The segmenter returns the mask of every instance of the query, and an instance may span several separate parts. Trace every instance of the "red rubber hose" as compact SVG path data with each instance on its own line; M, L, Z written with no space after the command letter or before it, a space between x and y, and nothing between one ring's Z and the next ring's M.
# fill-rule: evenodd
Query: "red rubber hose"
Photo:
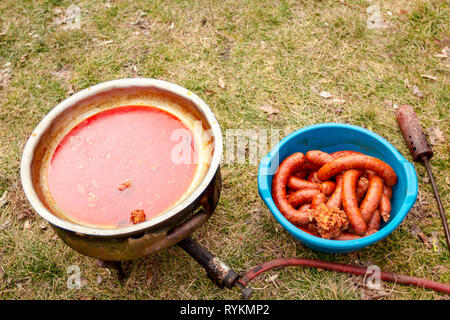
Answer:
M286 258L284 259L277 259L265 262L249 271L237 281L244 286L245 286L257 276L262 273L270 269L288 266L304 266L346 273L363 276L368 274L366 268L338 263L312 259L292 258ZM402 275L389 272L380 272L380 280L425 288L444 293L450 294L450 285L432 281L431 280Z

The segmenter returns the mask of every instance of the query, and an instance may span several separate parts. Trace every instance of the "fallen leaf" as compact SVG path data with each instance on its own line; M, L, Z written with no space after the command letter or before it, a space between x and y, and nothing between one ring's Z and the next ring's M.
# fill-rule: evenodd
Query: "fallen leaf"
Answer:
M414 235L419 237L426 246L427 248L431 248L430 241L429 239L417 225L413 223L410 228L411 233Z
M433 131L437 139L442 142L445 142L445 139L444 134L441 129L437 126L435 126Z
M336 104L340 104L345 103L345 100L343 99L338 98L334 98L330 100L329 99L329 103Z
M0 208L4 206L6 204L7 204L8 201L7 196L8 194L6 190L0 198Z
M450 38L445 38L443 39L434 39L436 40L434 42L438 45L442 47L446 47L450 45Z
M266 282L272 282L276 280L279 276L278 272L277 274L275 274L273 275L268 277L268 279L266 279Z
M418 97L421 98L425 97L424 96L424 95L419 89L416 85L413 85L413 89L412 87L413 92L412 93Z
M403 15L408 14L408 11L403 9L400 9L399 12L400 15Z
M27 57L28 57L28 54L24 54L20 57L19 61L22 63L25 62Z
M65 11L59 8L53 9L53 13L57 15L57 16L53 18L52 22L54 25L61 26L65 30L73 30L81 28L81 7L74 5L70 5Z
M279 113L279 109L275 108L274 108L271 106L266 104L259 107L260 110L264 111L270 115L272 114L276 114Z
M10 220L5 221L4 223L0 224L0 231L7 228L11 225L12 225L12 221Z
M441 52L441 53L433 55L435 56L435 57L444 59L449 58L449 55L448 55L450 51L450 48L448 47L444 47Z
M212 90L206 89L205 88L204 92L206 95L211 96L216 94L216 92Z
M379 13L380 11L380 9L378 5L370 5L366 10L367 13L371 14L375 13Z
M410 84L408 79L406 79L405 78L404 83L406 87L406 88L411 89L412 87Z
M323 84L327 83L331 83L332 81L332 80L324 78L322 78L318 80L318 83Z
M353 251L347 254L350 259L354 262L357 262L359 257L359 255L357 251Z
M8 62L0 66L0 90L2 87L6 87L9 83L12 76L12 71L10 67L12 63Z
M108 40L101 42L97 45L102 46L103 46L114 43L114 41L112 40Z
M448 268L442 265L437 265L433 267L432 270L433 273L438 275L445 274L443 273L447 272Z
M320 96L326 99L328 99L332 97L332 96L329 92L325 91L323 91L319 93Z
M367 8L366 12L370 15L366 22L366 25L368 29L373 30L383 29L388 27L388 23L382 17L380 9L378 5L372 5Z
M85 278L81 278L81 287L84 287L88 285L88 280Z
M70 79L72 74L72 70L68 67L64 67L60 69L59 70L50 72L50 74L54 76L59 79L64 80L68 80Z
M437 145L445 142L445 138L444 134L438 125L433 127L429 127L427 130L431 145Z
M384 100L384 104L389 108L392 108L393 106L393 101L391 100Z
M147 285L151 285L152 281L153 283L154 278L154 274L151 268L148 268L146 274L146 283Z
M221 78L218 79L219 86L223 89L226 87L225 81Z
M361 291L361 299L364 300L379 300L387 296L389 296L389 294L382 289L380 290L374 290L366 288L363 288Z
M23 229L26 230L30 229L31 225L31 221L30 220L26 220L23 226Z
M67 93L68 95L72 95L75 91L75 89L73 85L71 84L69 84L68 87Z
M424 74L419 75L424 78L429 79L435 81L437 80L437 77L430 75Z

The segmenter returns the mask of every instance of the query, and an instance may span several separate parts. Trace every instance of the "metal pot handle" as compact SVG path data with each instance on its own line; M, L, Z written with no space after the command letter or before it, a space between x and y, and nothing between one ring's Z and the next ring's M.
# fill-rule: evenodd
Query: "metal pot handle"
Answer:
M203 208L199 208L198 212L186 221L180 225L172 229L168 232L166 237L167 241L171 243L171 245L175 244L187 237L197 228L207 221L211 215L211 213L208 214Z

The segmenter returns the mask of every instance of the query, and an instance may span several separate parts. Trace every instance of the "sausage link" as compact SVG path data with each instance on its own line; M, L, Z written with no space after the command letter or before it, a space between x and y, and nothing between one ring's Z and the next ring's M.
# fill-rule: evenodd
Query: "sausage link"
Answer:
M296 225L302 225L310 222L308 213L297 210L289 203L286 192L286 187L288 179L294 171L298 171L305 161L304 153L295 153L288 157L281 163L274 176L272 182L272 196L275 204L282 214L292 223Z
M290 189L296 190L305 189L319 189L320 187L320 185L309 181L297 178L294 176L290 176L292 177L289 177L287 185Z
M340 174L336 176L336 181L337 181L335 190L331 196L326 203L327 207L332 208L339 208L339 210L342 206L342 174Z
M305 156L307 161L320 167L333 160L335 159L329 154L325 152L318 150L312 150L307 152Z
M379 210L375 210L370 219L367 225L367 231L369 232L374 231L378 231L380 227L381 217L380 212Z
M328 180L333 176L337 174L342 171L352 169L359 169L372 170L378 175L383 178L384 181L387 186L391 186L395 185L397 181L397 177L393 169L386 163L379 159L370 156L357 154L352 154L354 155L349 155L340 157L326 164L320 168L317 172L317 178L322 181Z
M362 238L363 237L352 233L344 232L343 232L333 240L353 240Z
M384 186L383 189L383 194L387 196L390 201L392 197L392 188L387 186Z
M315 195L321 192L317 189L301 189L289 195L289 201L292 206L293 207L297 207L307 202L311 202L314 195Z
M391 207L391 203L390 201L392 197L392 188L390 187L384 186L383 188L383 192L378 209L380 210L381 218L382 216L384 222L388 221L390 217Z
M302 165L300 170L308 170L306 171L316 170L320 169L320 166L310 163L308 161L304 161L306 162Z
M378 207L378 211L379 210L384 222L386 222L388 221L390 217L391 207L391 203L388 197L384 194L382 194Z
M362 216L356 200L356 184L358 179L361 174L361 170L350 169L345 172L342 179L342 202L344 210L346 213L349 220L350 224L355 231L359 235L364 235L367 230L367 226L365 221Z
M360 177L357 183L356 190L356 198L358 203L362 200L366 193L369 187L369 180L365 177Z
M300 211L305 211L310 209L311 207L311 203L306 203L302 205L297 209Z
M303 179L307 177L309 173L309 171L307 170L302 170L297 172L296 172L291 175L295 177L297 178L302 179Z
M326 202L326 196L325 194L321 192L313 196L311 203L311 209L315 209L316 208L321 204Z
M339 151L329 154L335 159L344 156L358 154L363 154L361 153L356 151L346 150L342 150L344 151Z
M305 232L314 236L320 237L320 236L317 231L315 225L311 223L301 227L297 227L301 230Z
M311 172L308 176L307 180L311 182L320 184L321 182L317 177L317 171L311 171Z
M332 181L326 181L320 184L320 190L327 196L329 196L335 191L336 187L336 183Z
M365 197L361 204L360 208L361 214L366 222L370 222L369 221L373 213L379 205L382 194L383 188L383 181L380 177L376 175L369 176L369 186Z

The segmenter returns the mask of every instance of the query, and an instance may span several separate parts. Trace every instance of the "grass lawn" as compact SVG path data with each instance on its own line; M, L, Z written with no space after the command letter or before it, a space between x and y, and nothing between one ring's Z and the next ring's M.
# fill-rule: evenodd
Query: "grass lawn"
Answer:
M0 200L0 299L240 299L239 291L218 289L206 276L201 268L179 248L175 247L125 264L129 277L121 284L110 270L97 268L94 260L76 253L56 237L51 227L30 209L21 189L19 171L21 154L27 138L42 117L61 101L75 92L103 81L137 76L167 80L188 88L205 100L213 110L224 132L228 129L279 129L282 137L298 128L322 122L344 122L366 127L387 139L410 161L410 156L393 115L392 106L407 103L413 105L432 143L435 154L432 164L445 209L450 207L449 144L449 76L450 60L443 49L450 46L450 6L446 0L422 1L355 0L215 1L80 1L81 27L73 30L71 23L63 23L70 0L1 0L0 5ZM383 241L355 253L336 255L315 252L295 241L274 219L257 194L257 165L249 164L223 164L223 189L218 208L212 218L192 236L240 273L273 258L297 256L363 265L377 264L382 270L427 278L446 283L450 283L450 261L435 200L423 165L415 164L419 181L419 196L415 206L398 229ZM383 292L370 292L364 288L362 278L307 268L287 268L266 273L253 282L256 299L357 299L374 297L386 299L441 299L449 297L431 291L383 282ZM80 265L83 287L79 290L66 288L69 265ZM370 29L366 21L375 13L367 13L367 7L377 4L383 19L381 29Z

